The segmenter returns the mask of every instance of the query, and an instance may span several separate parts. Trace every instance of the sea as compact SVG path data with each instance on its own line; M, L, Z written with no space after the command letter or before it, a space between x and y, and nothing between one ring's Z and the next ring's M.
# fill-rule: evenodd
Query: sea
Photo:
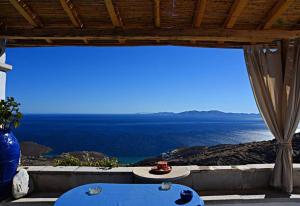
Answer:
M20 126L14 132L20 142L25 141L32 141L49 147L53 149L48 155L57 155L64 152L77 151L95 151L100 152L112 157L116 157L123 163L133 163L143 159L176 149L177 148L196 146L210 146L220 144L236 144L256 141L269 140L273 138L259 115L245 115L241 117L204 117L172 115L135 114L127 115L108 115L104 114L100 115L76 114L25 114Z

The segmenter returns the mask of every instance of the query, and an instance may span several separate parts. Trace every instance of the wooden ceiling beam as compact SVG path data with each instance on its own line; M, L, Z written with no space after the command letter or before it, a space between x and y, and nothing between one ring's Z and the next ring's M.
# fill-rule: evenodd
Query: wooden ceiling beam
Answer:
M231 28L234 26L238 18L241 14L244 9L248 3L248 0L235 0L230 10L229 14L226 19L224 24L224 28L230 29Z
M208 29L204 30L192 29L133 29L121 30L119 31L114 29L104 30L93 30L85 29L87 30L75 29L47 29L47 31L40 29L22 30L24 29L12 29L8 30L0 30L0 38L15 39L40 39L63 40L81 40L85 39L92 40L108 40L119 41L120 39L129 40L150 40L157 41L155 40L166 41L168 40L173 41L205 41L228 42L238 42L242 44L246 42L271 42L275 40L298 38L300 37L300 30L245 30L223 29Z
M125 44L126 42L126 40L124 39L120 39L118 40L120 44Z
M109 14L111 20L114 27L122 27L123 25L123 23L122 18L121 18L118 10L114 5L112 1L113 0L104 0L107 11Z
M85 38L83 39L82 39L85 44L88 44L89 43L87 39Z
M18 12L21 15L34 27L43 27L43 23L42 22L38 16L30 7L26 2L27 1L19 0L9 0L9 1L14 7Z
M196 6L193 22L193 27L195 28L199 28L202 22L204 15L207 2L207 0L198 0Z
M154 15L154 21L155 27L159 28L160 26L160 0L154 0L154 7L153 5L154 13L153 11Z
M263 23L259 25L257 29L270 29L272 26L280 16L283 12L285 12L292 2L294 2L294 0L278 0L272 8L268 13L267 17L266 17L264 22Z
M82 28L84 27L84 23L83 25L81 18L80 20L79 15L74 5L71 0L60 0L60 2L64 10L68 16L75 27Z
M9 40L8 40L7 44L12 43L14 43L15 45L16 41L12 39L11 39Z
M236 45L228 43L221 45L212 42L210 43L197 42L196 44L193 44L185 42L161 42L163 43L150 42L144 43L146 42L129 42L124 44L108 42L106 43L96 43L85 45L87 44L79 43L73 43L69 45L74 46L102 46L100 47L109 46L159 46L163 45L184 46L192 47L213 48L221 48L219 47L225 48L229 48L233 49L238 48L242 48L238 45ZM21 45L23 46L21 47L47 47L64 46L64 44L60 43L49 44L37 43L39 44L33 43L25 43ZM19 47L21 43L14 43L12 42L8 44L8 47L13 48Z
M0 28L5 28L6 26L4 22L2 21L0 21Z
M50 39L48 38L44 40L49 44L52 44L54 42Z

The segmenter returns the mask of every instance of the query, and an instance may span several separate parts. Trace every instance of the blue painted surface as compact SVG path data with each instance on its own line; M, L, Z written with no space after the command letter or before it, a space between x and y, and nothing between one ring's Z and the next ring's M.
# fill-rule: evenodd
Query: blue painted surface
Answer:
M170 190L166 191L159 190L160 184L110 184L94 183L96 184L91 184L80 186L69 191L64 194L56 201L55 206L102 206L155 206L175 206L179 205L190 206L204 206L204 202L195 191L188 187L181 185L173 184ZM191 190L193 193L193 197L189 203L183 203L180 199L180 192L183 190ZM91 196L87 195L89 188L95 188L97 187L103 188L102 189L101 193L97 195Z
M10 131L1 131L0 129L0 199L2 199L9 195L11 192L11 188L12 180L15 174L19 163L20 153L20 147L18 142L16 138L12 132Z

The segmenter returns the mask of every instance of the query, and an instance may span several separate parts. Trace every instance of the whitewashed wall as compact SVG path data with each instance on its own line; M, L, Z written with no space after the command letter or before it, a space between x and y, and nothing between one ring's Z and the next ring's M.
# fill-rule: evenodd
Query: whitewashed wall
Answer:
M6 91L6 72L4 71L0 71L0 99L5 99Z
M6 79L7 75L6 73L12 69L12 66L7 64L6 63L6 54L4 49L4 44L1 40L0 43L0 99L5 99L6 95Z

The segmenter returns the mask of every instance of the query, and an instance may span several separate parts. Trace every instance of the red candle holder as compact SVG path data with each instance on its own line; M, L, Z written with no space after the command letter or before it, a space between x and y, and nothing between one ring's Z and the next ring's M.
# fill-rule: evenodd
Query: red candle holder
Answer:
M156 174L159 175L166 174L170 172L171 172L172 168L169 166L167 161L161 161L157 162L157 165L150 170L151 175L152 174Z
M157 169L162 170L168 170L169 169L168 162L166 161L161 161L157 162Z

